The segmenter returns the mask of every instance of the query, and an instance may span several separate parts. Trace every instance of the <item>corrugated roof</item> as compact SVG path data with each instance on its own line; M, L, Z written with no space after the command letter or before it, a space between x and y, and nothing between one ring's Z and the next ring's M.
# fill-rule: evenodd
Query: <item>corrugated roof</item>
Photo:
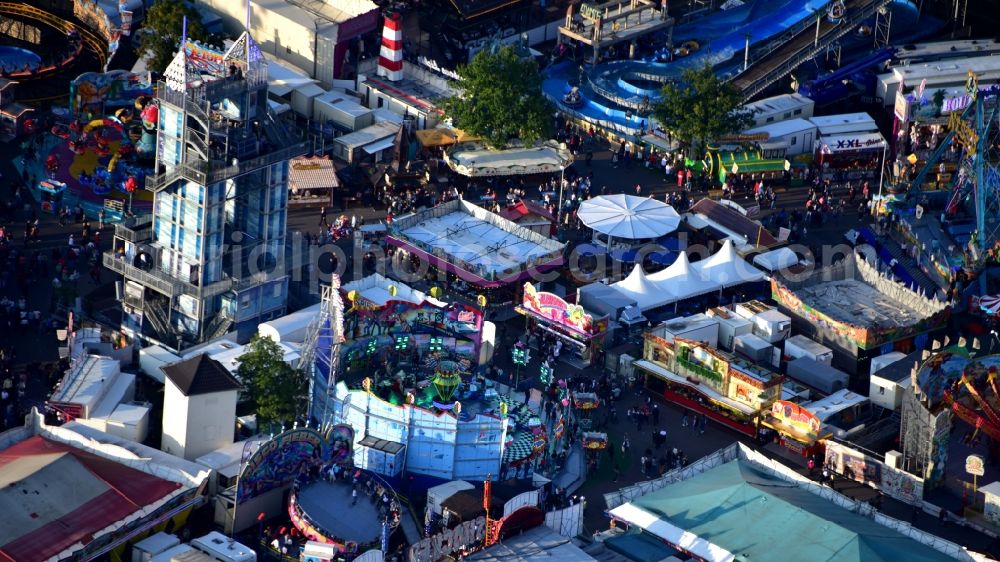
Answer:
M209 357L205 352L201 354L171 365L161 367L167 378L177 386L185 396L192 396L240 389L241 385L221 363Z
M753 244L764 247L772 247L779 243L770 232L761 225L738 212L727 207L711 199L706 198L699 201L692 206L688 213L696 213L721 226L725 229L744 237L748 244Z
M540 526L509 538L480 552L467 556L465 560L481 562L526 562L543 560L547 562L592 562L596 560L576 546L570 539L563 537L545 526Z

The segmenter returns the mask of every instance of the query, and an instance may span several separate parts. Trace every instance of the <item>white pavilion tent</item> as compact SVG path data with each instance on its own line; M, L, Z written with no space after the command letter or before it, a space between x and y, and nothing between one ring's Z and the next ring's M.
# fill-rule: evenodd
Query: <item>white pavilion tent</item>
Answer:
M692 267L705 277L723 288L730 287L746 283L765 280L766 274L750 265L737 254L733 242L727 239L720 250L708 258L695 263Z
M610 286L626 297L635 301L639 310L646 311L737 285L766 279L766 275L738 256L732 242L727 240L720 250L708 258L694 263L690 262L686 252L681 252L673 264L662 271L647 275L638 263L632 272L624 279Z
M636 306L642 311L653 309L678 301L677 296L667 288L651 281L646 275L640 264L636 264L629 276L611 286L620 293L636 302Z
M697 264L691 265L686 252L681 252L675 261L670 267L649 276L649 280L653 281L658 287L668 287L675 294L680 296L680 300L712 292L721 288L721 284L706 276L701 270L697 268Z
M596 232L612 238L631 240L651 239L660 237L677 229L680 223L680 216L671 206L659 200L623 194L614 194L595 197L581 203L577 216L584 224Z
M754 264L770 272L774 272L797 265L800 260L797 254L788 247L784 247L757 255L753 259Z

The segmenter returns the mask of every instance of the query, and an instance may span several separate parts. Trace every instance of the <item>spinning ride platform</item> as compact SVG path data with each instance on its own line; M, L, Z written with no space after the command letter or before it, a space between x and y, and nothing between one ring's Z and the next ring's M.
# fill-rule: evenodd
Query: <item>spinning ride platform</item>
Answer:
M301 488L289 499L289 513L297 528L307 536L314 535L314 540L342 546L351 542L361 545L378 543L382 530L382 523L377 504L360 489L356 504L352 504L352 485L347 481L330 481L319 479Z

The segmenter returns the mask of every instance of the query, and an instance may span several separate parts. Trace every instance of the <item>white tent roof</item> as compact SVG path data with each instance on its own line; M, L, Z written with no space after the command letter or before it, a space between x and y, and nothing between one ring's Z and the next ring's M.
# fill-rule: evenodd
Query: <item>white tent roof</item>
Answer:
M640 264L636 264L629 276L622 280L612 285L619 292L635 301L639 309L644 311L668 304L677 300L676 296L668 289L651 281L647 277Z
M390 301L404 301L419 305L427 300L442 307L446 304L401 282L389 279L377 273L346 284L342 286L343 291L347 293L357 290L361 297L378 306L384 306ZM394 286L397 294L392 295L390 288Z
M704 277L723 287L730 287L745 283L762 280L766 278L764 273L750 265L737 254L733 242L727 239L720 250L711 256L694 264L693 268L700 272Z
M774 272L795 265L800 262L797 254L789 248L785 247L757 255L753 259L754 264L768 271Z
M558 172L568 167L573 163L574 157L566 145L548 141L537 147L518 147L502 150L492 150L484 148L480 143L465 143L446 153L444 158L450 168L463 176L472 177L520 175Z
M707 277L696 267L690 263L686 252L681 252L673 264L667 268L650 276L649 279L655 282L658 287L665 288L672 292L680 299L688 298L711 292L719 289L721 284Z
M640 239L657 238L677 229L680 222L679 214L669 205L659 200L621 194L596 197L583 202L580 206L577 215L584 224L595 231L617 238L628 239Z

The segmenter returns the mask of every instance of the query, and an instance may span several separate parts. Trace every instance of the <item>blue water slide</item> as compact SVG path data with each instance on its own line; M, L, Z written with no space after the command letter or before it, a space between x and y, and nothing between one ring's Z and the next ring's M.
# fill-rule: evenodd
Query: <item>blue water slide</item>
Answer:
M752 47L767 42L813 18L829 4L829 0L749 0L743 5L733 9L717 12L700 20L676 26L673 31L673 44L680 45L692 40L698 44L697 51L668 63L654 60L624 60L602 63L590 69L579 88L583 101L578 107L568 107L560 102L571 90L571 82L580 84L578 67L570 63L559 63L549 68L542 90L562 111L624 135L637 135L650 128L641 110L658 98L661 85L679 77L685 69L709 64L722 76L732 75L742 65L742 55L748 36ZM914 6L907 0L899 0L895 4Z
M700 46L696 52L667 63L648 60L626 60L603 63L592 69L580 89L585 101L579 108L562 108L577 116L627 134L637 134L649 124L634 111L656 99L661 85L678 77L684 69L709 63L717 69L743 50L748 33L752 45L772 38L807 18L812 18L814 13L825 6L829 0L751 0L742 6L729 10L721 11L697 21L674 27L674 44L679 45L687 41L695 41ZM543 85L544 92L557 103L570 91L569 80L575 78L577 69L569 63L552 66Z

